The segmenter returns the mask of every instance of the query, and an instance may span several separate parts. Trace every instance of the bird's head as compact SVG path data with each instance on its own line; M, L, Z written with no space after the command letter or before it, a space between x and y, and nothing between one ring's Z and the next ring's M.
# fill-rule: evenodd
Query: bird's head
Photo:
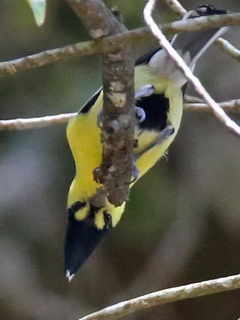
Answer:
M121 207L116 207L107 202L106 206L99 208L95 207L90 202L80 201L76 201L68 208L68 224L65 243L65 268L66 276L70 282L76 272L90 255L109 230L117 224L124 210L124 203Z

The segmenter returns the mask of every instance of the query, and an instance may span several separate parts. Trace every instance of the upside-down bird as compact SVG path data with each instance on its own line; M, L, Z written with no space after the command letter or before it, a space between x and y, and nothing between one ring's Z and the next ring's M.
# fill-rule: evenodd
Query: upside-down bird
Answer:
M125 203L117 207L107 201L103 207L97 207L91 204L90 199L101 185L93 179L93 170L100 165L102 156L102 145L100 141L101 130L98 125L103 103L102 89L99 89L93 96L80 110L77 116L70 119L67 128L67 138L75 161L76 173L69 190L68 201L68 224L65 245L65 270L67 278L71 280L74 275L107 232L118 223L124 211ZM137 180L145 174L164 154L176 136L181 122L183 107L183 93L187 80L164 49L158 49L145 55L136 62L135 75L135 94L136 104L135 109L137 119L134 134L137 144L133 154L138 172ZM221 29L212 29L194 32L182 33L173 37L171 44L180 55L189 67L193 70L197 60L206 50L225 30ZM202 6L188 13L183 19L191 19L202 16L226 14L225 10L219 10L212 6Z

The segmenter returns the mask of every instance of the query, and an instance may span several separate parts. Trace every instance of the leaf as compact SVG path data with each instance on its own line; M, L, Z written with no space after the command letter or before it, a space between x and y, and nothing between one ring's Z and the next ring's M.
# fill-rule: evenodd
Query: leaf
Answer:
M35 20L37 25L40 26L44 23L46 10L46 0L27 0L33 12Z

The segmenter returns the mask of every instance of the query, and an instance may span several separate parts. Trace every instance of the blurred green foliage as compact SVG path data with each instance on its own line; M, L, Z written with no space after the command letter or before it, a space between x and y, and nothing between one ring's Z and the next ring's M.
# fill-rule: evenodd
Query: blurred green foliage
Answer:
M40 26L44 23L46 11L46 0L27 0L32 10L35 20L36 24L39 26Z
M1 180L0 189L1 217L0 230L0 320L13 320L21 318L25 320L74 319L114 302L171 286L238 273L240 269L240 155L239 140L228 132L211 114L189 113L184 116L180 133L171 148L167 161L163 159L134 187L125 213L120 224L106 238L84 266L71 284L67 283L63 271L63 246L66 223L66 199L69 185L74 175L74 165L65 137L65 124L44 129L16 132L1 132L0 165ZM38 116L77 111L101 84L101 76L99 58L93 56L80 59L75 59L1 78L1 119ZM48 2L46 21L42 27L37 28L30 8L25 1L11 0L1 0L0 5L0 60L4 61L89 39L88 34L69 7L66 1L52 0ZM216 320L236 319L240 316L239 291L177 303L147 311L128 317L129 319ZM202 81L217 100L239 98L239 64L213 47L201 61L196 71ZM118 6L129 29L143 26L142 12L145 1L107 0L109 6ZM240 9L238 1L215 0L214 4L234 12ZM240 47L237 28L232 28L227 35L231 42ZM162 9L158 18L169 20L172 15L162 2ZM186 0L183 4L189 9L203 2ZM233 115L238 121L240 115Z

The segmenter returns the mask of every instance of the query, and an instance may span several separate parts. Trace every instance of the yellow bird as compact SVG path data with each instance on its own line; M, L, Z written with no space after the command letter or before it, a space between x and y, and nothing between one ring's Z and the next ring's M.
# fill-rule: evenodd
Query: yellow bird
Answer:
M67 138L75 161L76 173L70 188L68 198L68 224L65 245L65 271L67 277L70 281L79 268L89 256L106 233L118 223L124 211L125 203L120 206L116 207L107 201L105 207L94 207L89 200L101 185L93 180L93 170L100 165L102 156L102 145L100 141L100 129L97 124L102 110L102 92L100 88L90 100L81 109L78 114L69 121L67 128ZM136 116L139 120L136 125L134 135L139 144L134 150L135 165L139 171L137 179L144 175L164 154L176 136L181 122L183 107L183 87L187 82L187 80L164 49L157 49L141 58L136 62L135 79ZM225 28L186 33L176 35L171 42L173 46L186 62L189 67L193 70L197 60L213 42L217 38L222 34ZM227 11L219 10L212 6L202 6L190 12L183 19L189 19L201 16L220 14L225 14Z

